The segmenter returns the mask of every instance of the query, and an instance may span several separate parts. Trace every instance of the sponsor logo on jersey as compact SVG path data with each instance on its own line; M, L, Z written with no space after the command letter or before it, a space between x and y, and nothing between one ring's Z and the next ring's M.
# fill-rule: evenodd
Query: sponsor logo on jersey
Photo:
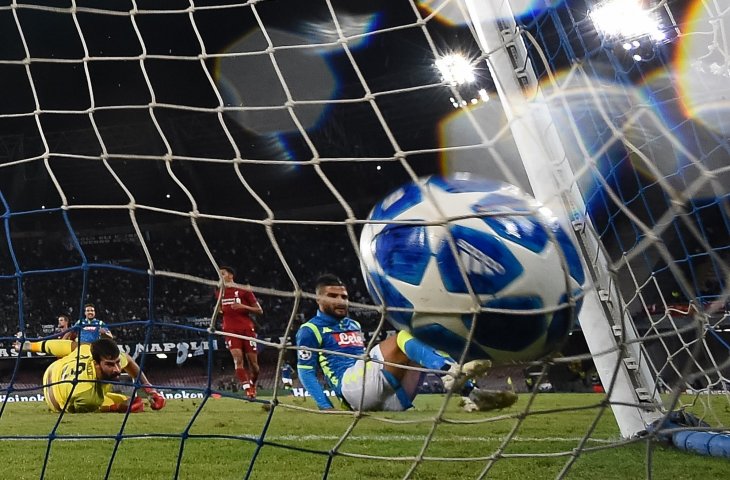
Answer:
M364 347L363 339L361 333L357 331L352 331L348 332L335 332L331 334L339 346L344 347L354 346L359 347Z

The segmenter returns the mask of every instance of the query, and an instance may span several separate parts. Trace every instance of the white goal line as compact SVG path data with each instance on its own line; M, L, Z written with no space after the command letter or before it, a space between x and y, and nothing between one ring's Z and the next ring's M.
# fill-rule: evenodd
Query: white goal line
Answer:
M348 441L384 442L398 441L411 442L423 442L425 436L419 435L354 435L346 437ZM338 435L270 435L265 437L266 441L272 442L291 441L336 441L342 438ZM506 437L494 436L465 436L461 435L441 438L432 438L431 442L441 443L446 442L468 442L472 441L489 442L503 442ZM513 437L510 441L519 442L542 443L555 442L566 442L575 443L585 440L581 437ZM248 440L258 440L260 436L252 434L245 434L241 435L190 435L189 438L193 439ZM163 439L167 440L178 438L174 434L152 435L133 435L123 438L124 441L139 440ZM72 437L56 436L53 441L81 441L104 440L105 438ZM0 442L7 441L40 441L47 442L48 438L35 437L27 438L14 437L10 438L0 439ZM606 438L590 438L586 441L603 444L611 444L623 441L617 438L612 439ZM110 435L109 440L115 440Z

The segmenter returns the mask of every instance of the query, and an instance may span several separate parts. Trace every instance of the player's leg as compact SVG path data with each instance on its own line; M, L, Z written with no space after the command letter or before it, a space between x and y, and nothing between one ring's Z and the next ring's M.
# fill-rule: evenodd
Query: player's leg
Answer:
M453 362L449 356L438 351L416 339L406 332L401 331L396 335L388 337L371 351L371 357L390 363L382 366L382 375L394 393L391 398L383 401L382 410L404 410L411 407L417 392L417 385L421 376L421 372L398 367L398 365L419 366L437 370L448 369Z
M245 356L249 378L251 382L249 388L246 392L247 396L252 399L256 397L256 386L260 368L258 362L258 358L257 343L253 340L243 340L243 352ZM249 331L244 335L252 337L256 336L254 331Z
M230 348L230 352L234 363L235 375L239 382L243 386L250 384L250 378L244 364L244 356L242 348Z
M242 389L250 388L250 380L247 369L245 368L244 361L244 354L243 352L244 342L241 338L226 336L225 341L226 345L230 352L234 363L235 376L239 382Z
M411 407L425 376L425 373L417 370L405 370L406 372L401 380L399 380L399 385L394 389L394 393L383 402L383 410L388 411L400 411L405 410Z
M38 353L44 353L55 356L59 358L63 357L74 351L77 347L77 342L71 340L55 339L47 340L34 342L26 341L23 344L23 350Z
M346 370L341 379L341 395L351 409L366 411L402 411L412 407L412 402L416 395L422 374L420 371L401 368L393 365L385 365L384 362L415 366L402 351L398 349L393 337L389 337L392 339L375 346L370 352L370 356L374 361L359 360L352 366ZM382 352L383 345L388 353Z
M108 392L104 396L103 402L99 409L100 412L110 412L125 413L129 407L129 397L120 393ZM144 406L141 397L136 396L132 402L131 407L131 413L138 413L144 411Z
M435 349L415 338L409 332L401 331L395 335L387 338L379 344L384 361L397 365L384 365L384 369L392 374L398 379L402 379L408 370L399 368L398 365L418 365L435 370L447 370L456 362L446 354Z
M437 350L414 337L409 332L401 331L397 335L389 337L380 344L382 353L385 361L402 365L417 364L429 369L443 370L448 373L442 377L445 388L462 396L468 410L482 410L480 404L487 405L491 403L491 397L485 401L479 395L479 391L474 392L476 385L471 381L485 374L491 366L491 360L476 360L468 362L460 367L455 360L445 353ZM391 365L387 365L383 368L402 382L404 378L410 371Z
M245 392L247 396L252 399L256 397L256 389L257 381L260 369L258 362L256 350L252 352L248 351L249 352L245 352L246 360L248 367L248 372L250 380L251 380L249 389Z
M401 387L400 380L389 372L385 371L382 361L384 360L378 344L369 354L374 361L357 360L355 364L346 370L341 379L341 394L343 399L352 410L373 411L402 411L412 406L411 399Z
M411 398L415 397L415 393L422 385L426 377L427 373L419 370L408 370L401 381L402 386L411 396Z
M409 333L405 331L399 331L395 337L395 342L398 348L412 361L426 368L439 370L447 368L455 362L449 355L430 346L414 337Z
M43 387L44 399L50 410L54 412L61 412L61 407L56 397L56 389L58 385L51 385L54 383L54 379L58 377L62 363L58 360L49 365L45 371L43 377Z

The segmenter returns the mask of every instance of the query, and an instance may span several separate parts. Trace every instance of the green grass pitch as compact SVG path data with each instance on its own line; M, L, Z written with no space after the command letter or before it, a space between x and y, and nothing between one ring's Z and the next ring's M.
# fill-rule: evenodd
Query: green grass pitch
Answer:
M557 477L568 466L565 478L628 479L647 478L647 463L651 464L651 478L692 479L727 478L728 460L704 457L645 441L621 442L611 411L601 409L602 394L541 394L528 406L531 414L523 417L529 398L526 394L512 408L498 412L468 414L459 410L457 398L450 401L437 423L444 400L443 395L419 395L414 411L376 414L356 418L352 412L322 413L304 410L315 406L312 401L286 397L270 413L260 404L229 398L201 400L169 400L165 410L132 415L110 414L65 415L58 423L58 415L47 412L43 403L6 403L0 419L0 465L5 479L100 479L106 477L113 479L240 479L244 478L263 479L320 479L329 464L328 479L379 479L402 478L410 472L413 479L450 479L483 478L531 480ZM730 423L727 399L718 395L712 408L724 424ZM583 441L590 430L590 440Z

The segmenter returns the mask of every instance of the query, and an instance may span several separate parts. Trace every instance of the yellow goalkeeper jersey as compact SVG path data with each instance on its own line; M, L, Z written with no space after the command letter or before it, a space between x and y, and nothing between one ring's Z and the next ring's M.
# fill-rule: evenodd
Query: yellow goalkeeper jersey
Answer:
M78 351L74 351L64 357L57 360L48 367L43 377L45 401L54 412L60 412L67 403L66 411L72 413L94 412L103 404L105 394L111 390L112 385L96 382L97 378L96 371L91 353L91 347L87 344L81 344ZM120 355L121 368L124 369L128 364L126 355ZM78 379L78 383L74 386L73 380Z

